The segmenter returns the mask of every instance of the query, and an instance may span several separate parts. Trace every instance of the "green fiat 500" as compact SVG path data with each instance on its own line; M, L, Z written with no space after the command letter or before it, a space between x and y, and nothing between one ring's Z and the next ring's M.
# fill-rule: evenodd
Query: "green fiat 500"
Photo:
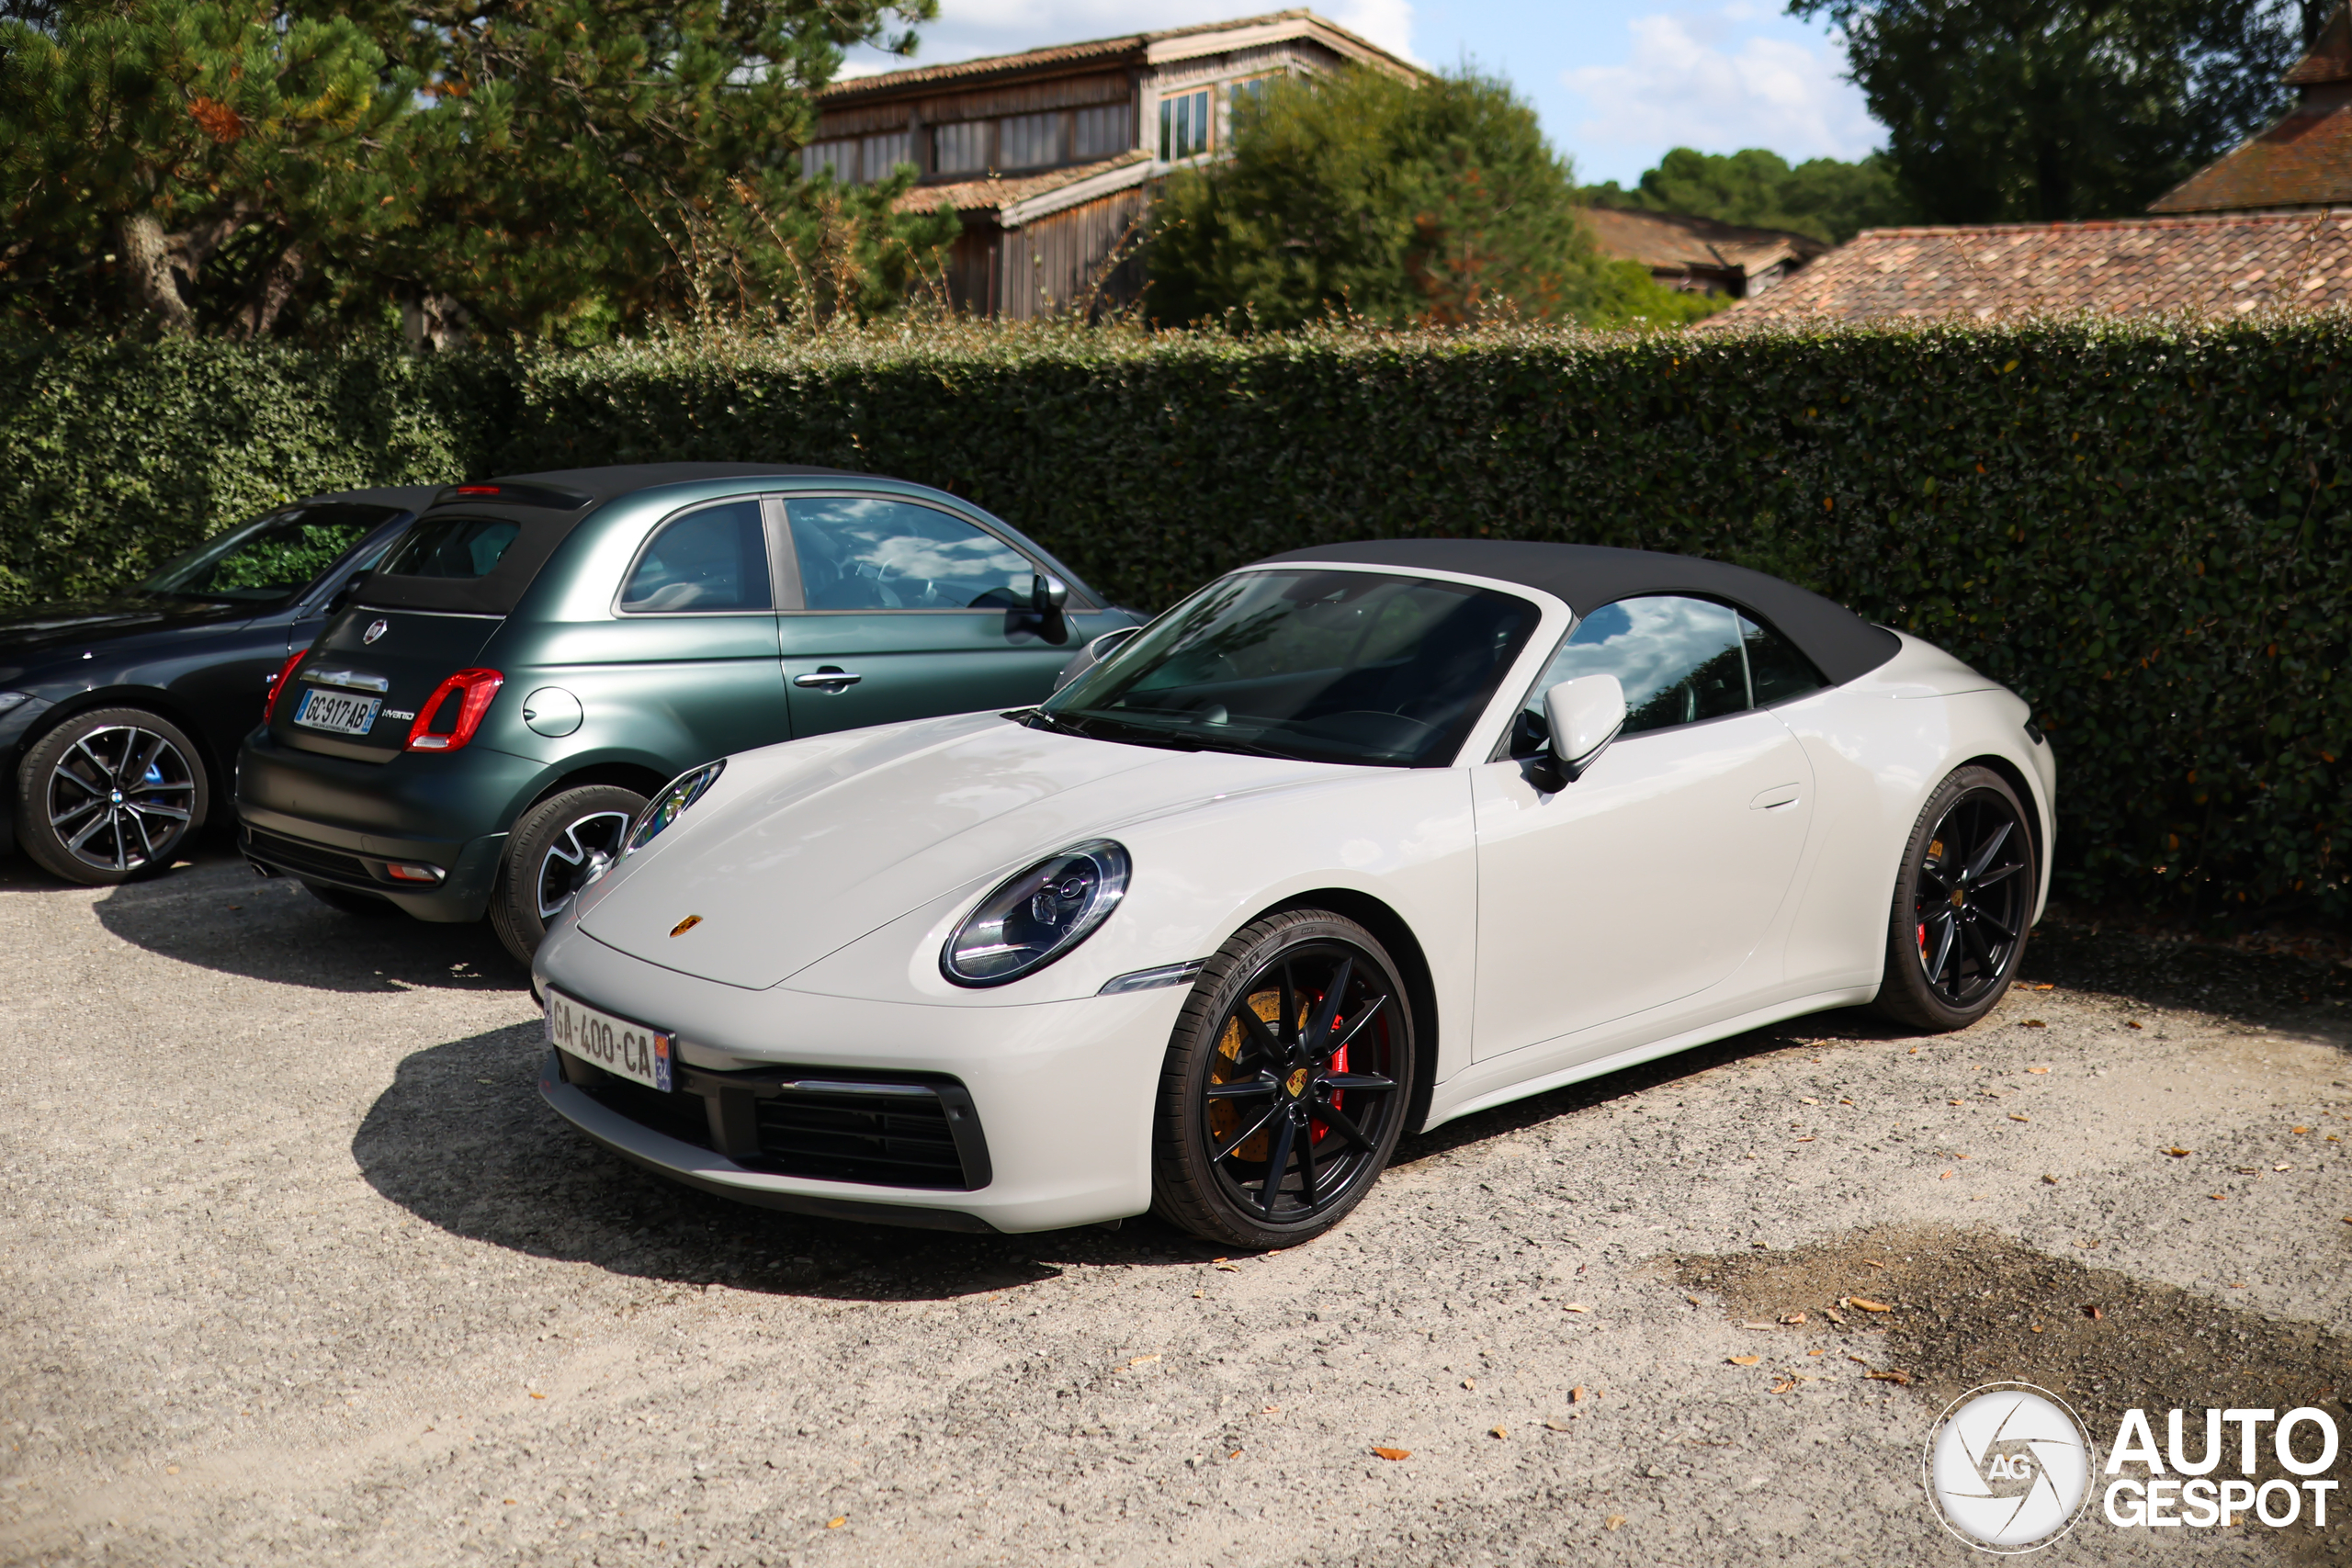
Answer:
M1103 604L1034 543L978 507L926 487L853 472L756 465L664 464L527 475L445 489L272 686L267 716L242 748L235 792L244 852L260 873L293 876L334 908L458 922L490 916L504 945L526 961L572 893L618 849L632 818L671 779L714 758L795 737L1039 701L1086 643L1140 618Z

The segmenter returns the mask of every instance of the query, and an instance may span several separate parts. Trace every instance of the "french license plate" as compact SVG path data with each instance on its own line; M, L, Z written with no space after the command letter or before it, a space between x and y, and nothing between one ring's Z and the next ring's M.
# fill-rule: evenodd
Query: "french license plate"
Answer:
M548 994L547 1029L549 1044L613 1074L659 1090L669 1091L673 1087L673 1036L585 1006L550 988Z
M384 699L316 688L306 691L294 716L295 724L339 734L364 735L370 729Z

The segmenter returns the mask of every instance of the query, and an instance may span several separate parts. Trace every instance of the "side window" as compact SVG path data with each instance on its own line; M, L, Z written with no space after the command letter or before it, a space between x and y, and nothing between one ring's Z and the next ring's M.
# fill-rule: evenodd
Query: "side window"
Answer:
M1004 610L1029 605L1035 569L1025 557L976 526L934 508L882 498L828 497L791 500L787 513L807 609L815 610Z
M761 502L749 498L697 509L663 525L640 557L621 595L620 609L638 614L764 611L773 607Z
M1514 753L1529 754L1543 738L1542 696L1553 684L1589 674L1615 674L1623 687L1628 709L1625 735L1657 729L1743 711L1749 705L1737 615L1728 606L1674 595L1627 599L1595 610L1580 621L1530 694L1520 721L1514 727Z
M1779 635L1741 615L1737 617L1746 653L1754 706L1766 707L1825 688L1829 682L1803 653Z

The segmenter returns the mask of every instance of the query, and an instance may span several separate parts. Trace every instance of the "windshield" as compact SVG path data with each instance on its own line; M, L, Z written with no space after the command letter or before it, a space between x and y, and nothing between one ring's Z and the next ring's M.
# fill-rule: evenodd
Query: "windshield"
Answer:
M274 513L221 534L171 561L141 585L143 592L163 595L268 604L284 604L300 595L369 530L396 513L394 509L352 502L323 502Z
M1105 739L1267 753L1306 760L1425 767L1448 764L1541 617L1534 604L1505 594L1460 584L1360 571L1303 570L1240 572L1210 585L1044 704L1047 720Z

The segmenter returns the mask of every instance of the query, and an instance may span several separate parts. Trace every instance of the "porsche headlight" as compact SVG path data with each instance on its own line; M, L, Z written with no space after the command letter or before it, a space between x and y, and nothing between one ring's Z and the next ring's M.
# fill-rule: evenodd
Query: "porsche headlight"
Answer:
M1130 858L1122 845L1105 839L1078 843L1032 865L993 890L951 934L940 955L943 975L953 983L969 987L1005 984L1035 972L1072 950L1102 923L1123 897L1130 874Z
M723 771L726 761L722 759L689 771L672 782L642 809L631 826L623 853L633 853L653 840L707 791Z

